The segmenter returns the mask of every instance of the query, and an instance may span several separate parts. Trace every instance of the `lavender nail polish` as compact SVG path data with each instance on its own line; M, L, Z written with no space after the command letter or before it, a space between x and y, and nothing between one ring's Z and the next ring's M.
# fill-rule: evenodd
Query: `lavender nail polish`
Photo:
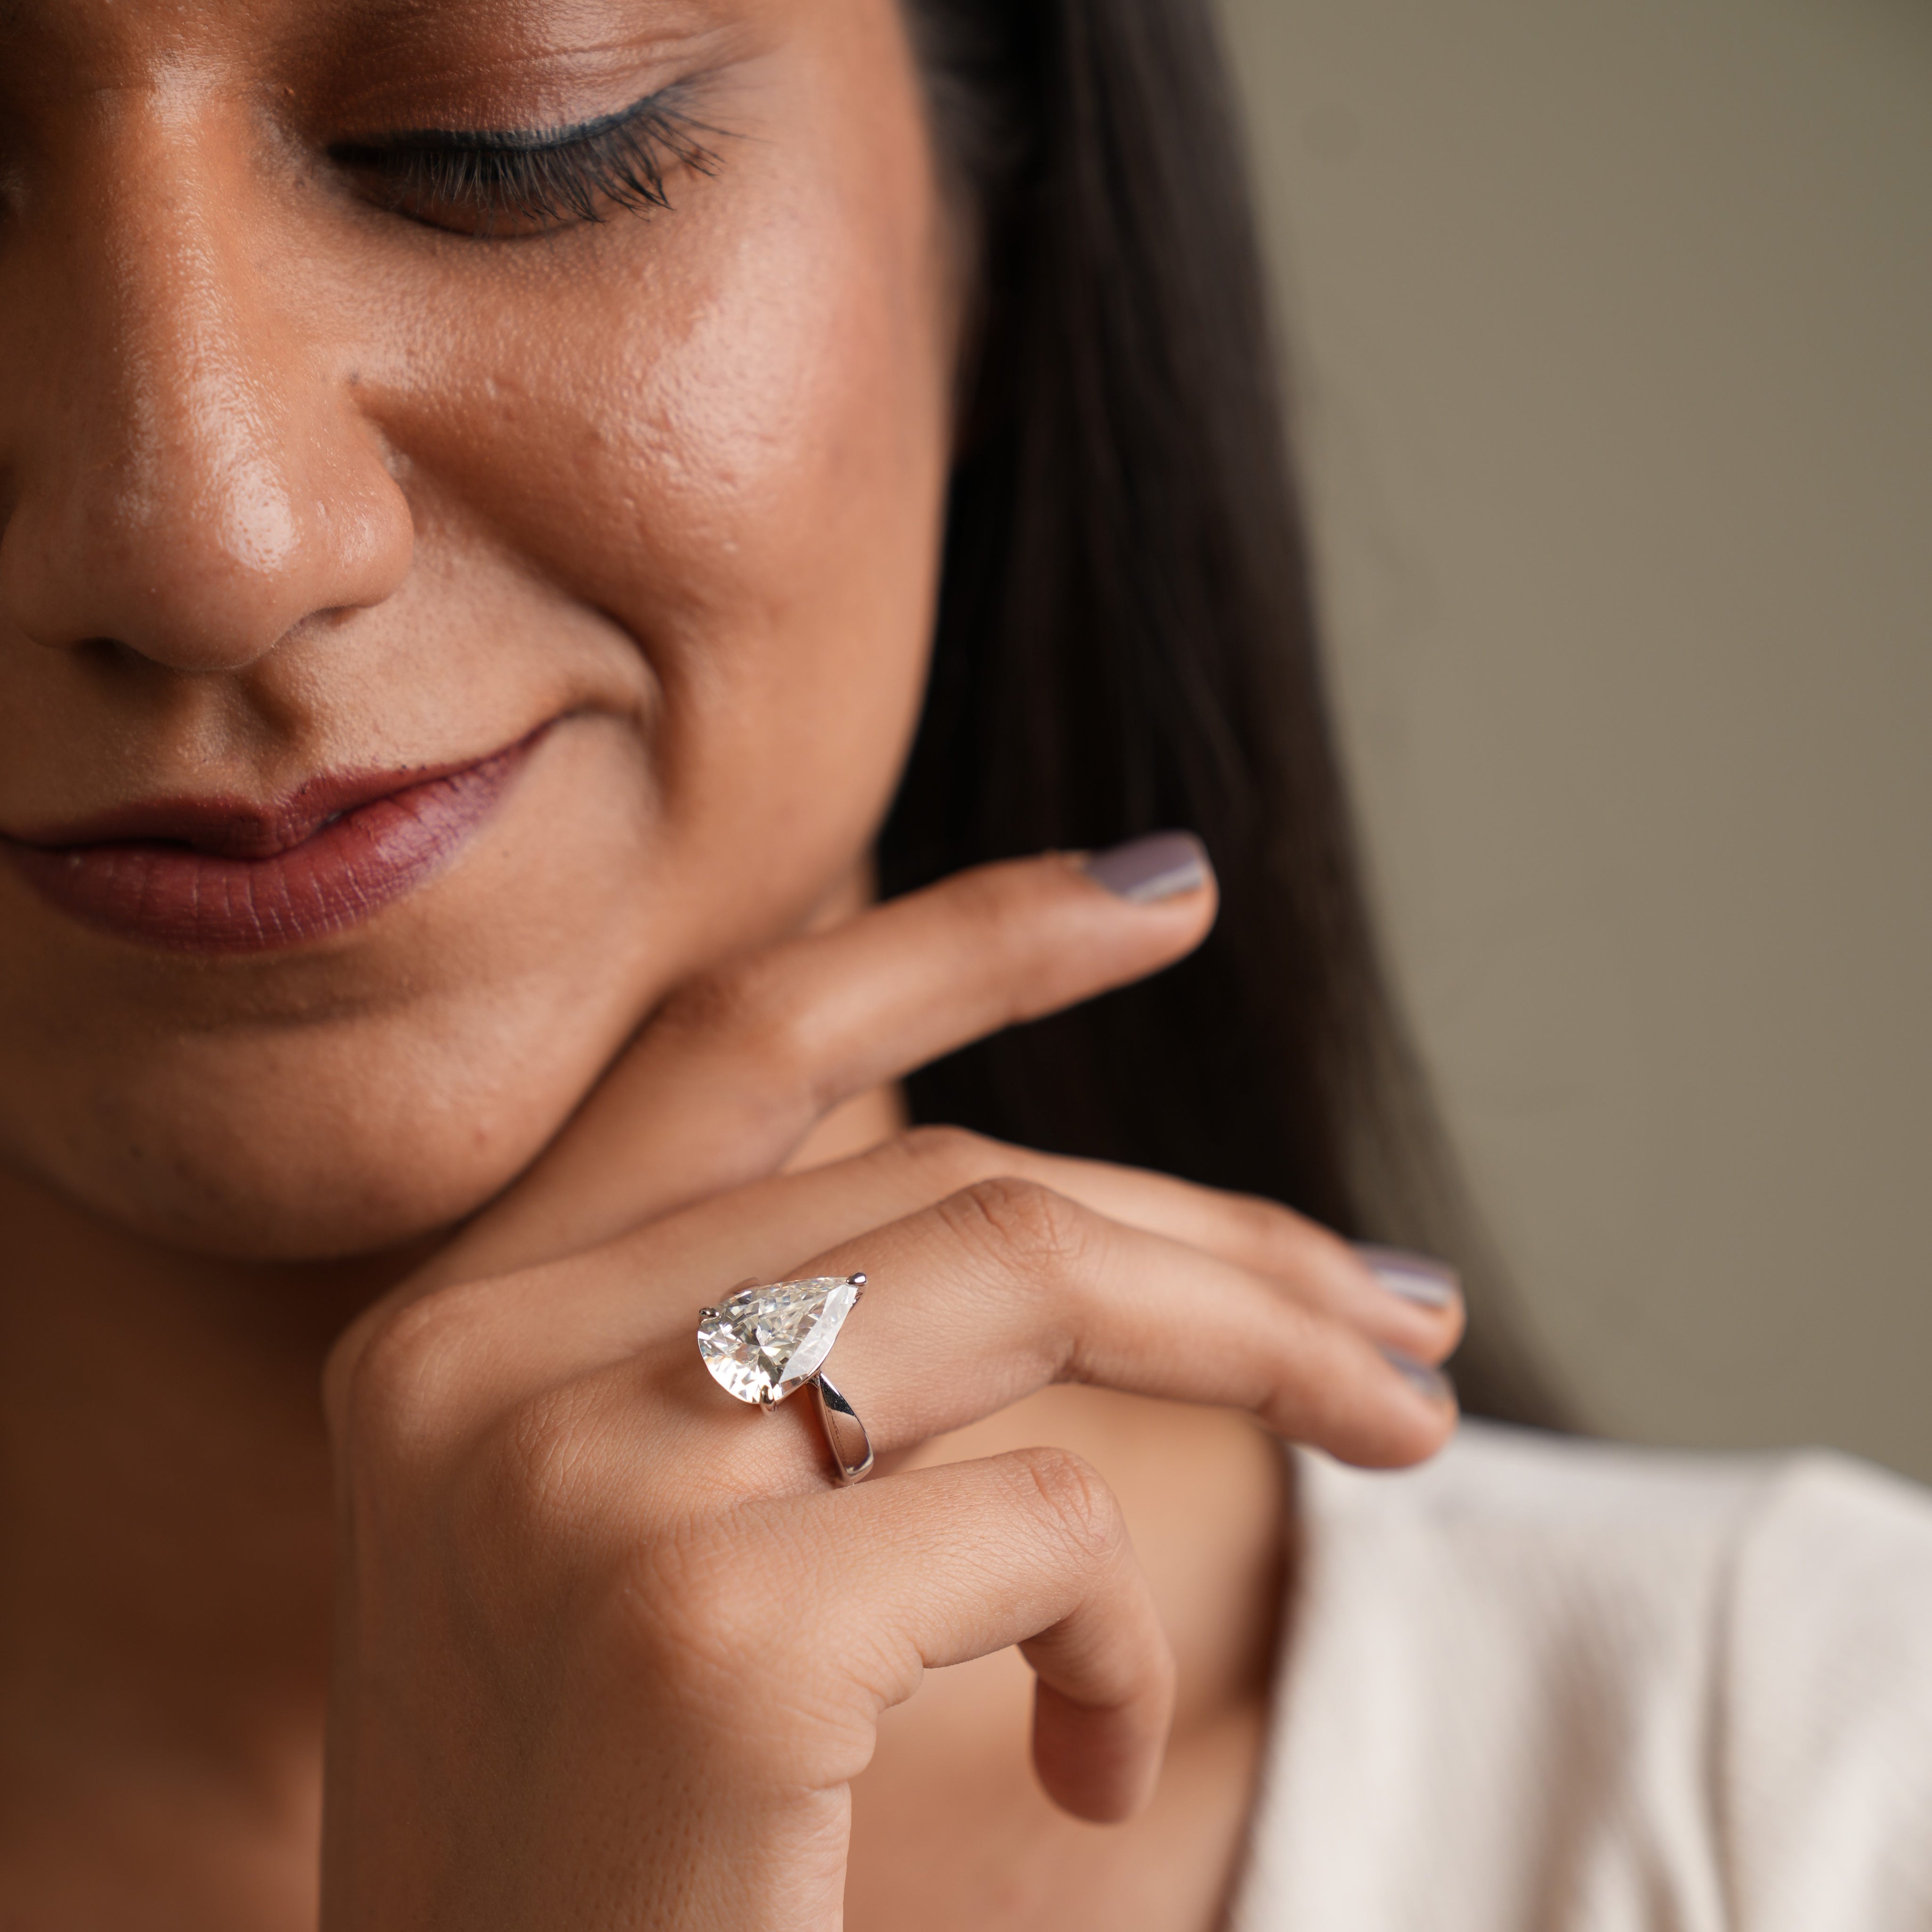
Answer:
M1385 1289L1405 1300L1432 1310L1450 1306L1460 1292L1460 1276L1448 1264L1410 1251L1360 1243L1355 1250Z
M1186 832L1168 832L1146 836L1089 856L1084 862L1084 868L1096 881L1119 897L1142 904L1161 902L1200 890L1211 876L1211 867L1202 841Z
M1431 1402L1447 1402L1454 1401L1454 1384L1445 1374L1398 1351L1384 1347L1379 1352L1417 1394Z

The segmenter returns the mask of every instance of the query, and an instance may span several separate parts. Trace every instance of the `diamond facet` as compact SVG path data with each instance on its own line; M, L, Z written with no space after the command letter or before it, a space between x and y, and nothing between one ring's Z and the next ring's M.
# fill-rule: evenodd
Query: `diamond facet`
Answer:
M768 1406L787 1396L808 1381L823 1364L845 1319L860 1295L863 1276L816 1278L749 1286L732 1294L717 1307L704 1310L698 1331L698 1346L710 1373L728 1392L742 1400Z

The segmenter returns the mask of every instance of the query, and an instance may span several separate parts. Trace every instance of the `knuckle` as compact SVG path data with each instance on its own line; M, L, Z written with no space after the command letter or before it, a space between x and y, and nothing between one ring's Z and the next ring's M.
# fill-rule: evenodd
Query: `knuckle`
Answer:
M1224 1207L1232 1217L1244 1247L1261 1265L1292 1280L1306 1275L1312 1268L1318 1274L1333 1274L1339 1256L1346 1265L1347 1244L1328 1230L1281 1203L1255 1195L1232 1194L1222 1197Z
M1010 863L977 867L956 875L946 882L946 888L960 919L983 934L999 933L1011 926L1019 909L1014 902L1024 877L1020 867Z
M659 1016L660 1026L682 1040L742 1054L768 1072L783 1073L804 1064L808 1057L811 1030L808 1012L794 994L789 976L766 955L755 955L716 967L684 984L668 1000Z
M1242 1194L1226 1196L1226 1207L1250 1242L1260 1252L1273 1251L1290 1259L1306 1249L1312 1226L1282 1204L1257 1196Z
M471 1463L462 1514L482 1534L494 1538L506 1534L518 1546L549 1544L593 1514L599 1458L584 1389L573 1383L548 1388L513 1404L495 1420L483 1449Z
M750 1783L813 1788L849 1780L870 1759L874 1742L865 1695L840 1655L851 1639L827 1639L832 1618L810 1613L810 1582L782 1553L776 1570L746 1559L751 1547L769 1557L770 1522L708 1526L674 1543L659 1543L634 1564L622 1588L629 1672L650 1700L653 1721L677 1744L694 1773L712 1774L741 1792Z
M1126 1540L1124 1520L1116 1497L1093 1466L1074 1452L1055 1448L1037 1448L1014 1452L1015 1471L1043 1524L1084 1563L1097 1567L1114 1562L1123 1553Z
M478 1327L476 1287L467 1284L440 1289L382 1315L361 1338L352 1354L340 1357L329 1365L334 1402L346 1440L362 1450L400 1450L440 1435L457 1409Z
M655 1017L653 1028L664 1032L695 1038L730 1034L739 1018L745 1000L745 976L741 966L736 962L712 968L681 982L666 998Z
M802 1578L784 1547L783 1534L770 1522L752 1528L728 1516L656 1539L639 1557L626 1588L632 1638L640 1662L655 1681L680 1686L715 1725L720 1713L743 1704L760 1709L770 1706L775 1685L802 1681L812 1666L809 1646L818 1620L795 1615ZM763 1561L748 1565L747 1550L758 1547ZM776 1587L782 1576L791 1587Z
M937 1124L912 1126L897 1138L899 1152L923 1178L934 1196L949 1196L992 1172L999 1150L995 1142L971 1130L950 1125Z
M730 1560L730 1552L713 1534L694 1531L662 1541L650 1552L647 1577L637 1594L640 1630L649 1648L668 1658L690 1660L727 1676L730 1658L757 1654L758 1619L747 1596L742 1576Z
M956 1234L991 1252L997 1264L1035 1276L1062 1274L1078 1262L1090 1234L1086 1215L1070 1199L1038 1182L1010 1175L998 1175L975 1180L942 1202L940 1210Z
M1334 1231L1316 1222L1299 1220L1288 1225L1280 1238L1300 1256L1304 1266L1321 1269L1331 1282L1350 1282L1360 1277L1364 1263L1352 1243Z

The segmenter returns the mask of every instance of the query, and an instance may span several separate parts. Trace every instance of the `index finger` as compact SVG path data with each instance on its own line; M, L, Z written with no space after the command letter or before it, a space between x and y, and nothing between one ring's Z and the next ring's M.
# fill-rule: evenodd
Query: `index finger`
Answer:
M508 1271L593 1246L670 1209L772 1173L831 1107L981 1037L1144 976L1192 951L1211 926L1216 903L1205 849L1190 834L1165 832L1086 860L1062 853L980 866L876 908L835 931L793 938L715 970L673 994L530 1171L416 1280L416 1288Z

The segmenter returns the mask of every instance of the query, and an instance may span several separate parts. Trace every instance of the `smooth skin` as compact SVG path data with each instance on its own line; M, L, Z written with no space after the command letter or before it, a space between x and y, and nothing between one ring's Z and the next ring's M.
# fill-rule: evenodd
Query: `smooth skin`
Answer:
M422 10L394 0L22 0L0 17L0 834L164 794L278 798L319 772L470 759L550 727L495 818L444 874L328 940L220 958L166 952L76 924L0 866L0 1898L26 1927L311 1927L363 1932L432 1928L1209 1927L1237 1869L1288 1554L1280 1436L1379 1466L1430 1454L1453 1424L1379 1352L1442 1360L1460 1319L1389 1297L1342 1242L1271 1205L902 1124L893 1082L950 1046L1159 969L1207 931L1212 890L1137 907L1049 854L866 910L866 852L908 746L924 674L971 232L934 166L903 27L891 0L536 0ZM716 136L715 170L676 176L671 210L533 232L465 233L385 203L328 150L394 129L576 124L680 81ZM884 1454L872 1483L837 1491L800 1404L764 1423L709 1382L692 1345L696 1310L739 1280L812 1267L869 1274L836 1367Z

